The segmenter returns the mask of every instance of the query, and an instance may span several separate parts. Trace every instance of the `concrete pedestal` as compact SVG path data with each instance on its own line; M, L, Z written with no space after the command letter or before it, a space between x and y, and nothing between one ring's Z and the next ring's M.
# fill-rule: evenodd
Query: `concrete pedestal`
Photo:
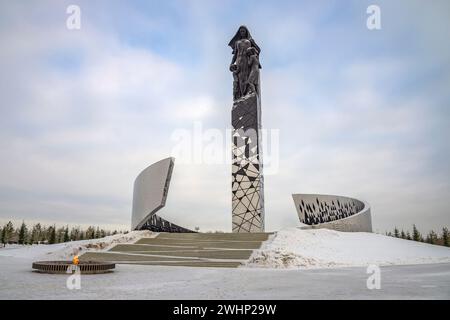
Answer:
M259 96L255 94L241 98L234 102L232 112L232 125L233 129L232 138L232 232L264 232L264 205L262 163L261 135L260 131L261 127L261 108Z

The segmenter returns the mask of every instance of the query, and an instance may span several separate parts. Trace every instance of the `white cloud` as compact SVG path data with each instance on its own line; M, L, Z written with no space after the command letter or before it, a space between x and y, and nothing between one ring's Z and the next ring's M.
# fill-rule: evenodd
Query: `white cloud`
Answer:
M440 68L444 82L426 72L432 63L430 57L438 56L437 64L447 62L445 53L435 54L439 40L429 22L436 15L443 26L442 13L430 12L420 20L419 43L428 45L426 50L416 51L407 59L394 48L381 47L406 30L402 23L383 25L379 57L360 53L360 43L367 35L352 23L332 22L336 14L334 6L307 4L299 11L294 3L274 8L262 5L255 10L245 6L231 18L215 19L231 8L227 5L196 5L187 10L177 7L186 20L174 22L167 14L149 22L145 12L128 8L126 20L172 41L167 54L161 53L161 43L127 38L111 19L92 9L86 1L81 7L87 10L80 32L68 32L54 5L45 21L19 4L3 4L9 23L0 25L0 35L7 45L0 52L0 93L4 102L1 106L0 147L3 155L0 161L0 219L19 218L76 223L107 223L128 225L131 211L132 183L137 174L151 163L170 155L173 145L170 133L179 128L191 129L193 121L202 121L203 129L216 128L223 130L229 126L231 103L231 77L226 69L232 54L226 44L240 18L249 17L253 35L262 48L263 126L268 129L280 129L280 172L266 177L266 221L269 230L296 223L297 219L290 194L298 192L334 193L359 197L372 203L375 226L383 231L395 225L406 226L415 222L427 228L448 224L449 171L435 171L432 167L435 163L444 168L449 149L439 138L449 132L445 127L449 111L440 109L439 101L445 100L446 86L450 78L447 63ZM229 230L231 225L230 165L197 165L176 163L166 214L182 225L213 229ZM429 78L412 89L407 86L422 69ZM339 29L331 35L349 34L345 38L330 42L330 32L337 23ZM356 53L343 60L335 61L346 51ZM325 16L330 22L324 27L322 22ZM421 65L421 57L427 57L427 63ZM428 91L423 88L428 82L432 88ZM332 44L336 52L326 52ZM316 49L313 56L308 51L311 47Z

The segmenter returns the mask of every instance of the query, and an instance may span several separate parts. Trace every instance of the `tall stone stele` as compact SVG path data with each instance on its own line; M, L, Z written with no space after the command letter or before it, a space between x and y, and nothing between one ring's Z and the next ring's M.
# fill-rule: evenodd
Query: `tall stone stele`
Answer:
M260 72L261 66L259 60L260 49L251 36L249 31L245 26L241 26L228 44L232 49L233 56L230 67L233 77L232 138L232 231L237 233L248 232L264 232L264 207L263 184L263 166L261 144L261 113L260 90Z

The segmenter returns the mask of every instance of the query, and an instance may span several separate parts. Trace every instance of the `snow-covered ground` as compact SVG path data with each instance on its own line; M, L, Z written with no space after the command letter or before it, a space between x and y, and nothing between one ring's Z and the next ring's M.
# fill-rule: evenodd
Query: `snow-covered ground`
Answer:
M398 265L415 264L446 263L450 262L450 248L391 237L373 233L355 232L341 232L324 229L310 229L288 228L278 232L262 245L261 250L255 250L246 266L251 267L280 268L328 268L366 266L371 264L380 265Z
M450 263L450 248L391 237L373 233L352 232L341 232L324 229L310 229L288 228L277 232L266 241L259 250L255 250L247 263L243 267L255 268L256 267L282 269L339 268L344 267L358 267L373 264L382 265L428 264L433 263ZM22 258L32 260L71 260L74 256L90 251L100 251L107 250L118 243L133 243L143 237L154 237L158 234L147 231L133 231L126 234L119 234L99 239L86 240L50 245L42 245L22 246L14 245L0 248L0 257Z
M256 268L200 268L133 265L117 265L115 271L107 274L89 275L81 275L81 288L72 290L67 288L68 275L48 274L41 274L31 271L31 261L21 258L0 257L0 299L85 299L89 300L100 299L450 299L450 264L428 264L408 266L391 266L381 267L381 289L368 289L366 283L369 275L364 267L357 267L334 269L287 270Z
M0 248L0 256L19 258L24 258L36 260L71 260L76 255L80 255L89 251L96 251L107 250L113 246L120 243L133 243L143 237L154 237L158 234L147 231L133 231L126 234L118 234L98 239L75 241L50 245L25 245L27 246L15 245L7 246L4 248Z
M69 275L42 274L31 271L31 262L38 260L70 259L76 252L81 253L90 250L105 250L117 243L133 242L144 236L156 236L148 232L134 232L124 235L117 235L101 239L80 241L63 244L28 246L12 246L0 249L0 299L450 299L450 249L373 234L361 233L343 233L326 230L302 230L293 228L280 231L264 244L263 248L254 253L248 266L236 269L218 268L171 267L136 265L117 265L113 273L93 275L82 275L80 290L69 290L66 285ZM369 290L366 285L369 274L364 266L372 263L391 266L381 266L381 289ZM393 265L409 263L417 265Z

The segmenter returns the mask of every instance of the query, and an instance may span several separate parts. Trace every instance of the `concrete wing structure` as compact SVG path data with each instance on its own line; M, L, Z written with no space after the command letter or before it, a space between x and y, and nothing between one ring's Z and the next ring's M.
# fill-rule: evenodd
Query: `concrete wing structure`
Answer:
M174 158L170 157L159 161L151 165L145 169L139 174L134 183L133 202L132 213L131 230L142 230L146 229L158 232L192 232L192 231L181 227L170 222L155 214L165 206L170 184L172 172L174 167Z
M315 228L325 228L339 231L356 232L372 232L371 213L369 204L363 201L343 196L312 194L292 194L293 198L300 222Z

